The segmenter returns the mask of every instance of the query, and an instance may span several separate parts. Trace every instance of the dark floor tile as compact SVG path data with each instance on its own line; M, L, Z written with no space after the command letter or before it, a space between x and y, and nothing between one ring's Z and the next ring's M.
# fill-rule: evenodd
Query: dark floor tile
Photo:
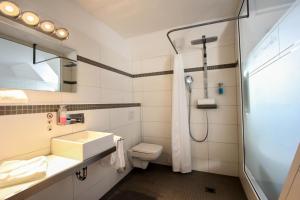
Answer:
M188 174L174 173L170 166L166 166L151 164L147 170L135 169L100 200L126 200L128 199L133 200L137 199L142 200L186 200L247 200L240 182L238 178L234 177L226 176L194 171ZM206 188L211 188L215 190L215 193L208 192Z
M108 198L108 200L121 200L119 199L126 200L156 200L156 198L151 196L146 195L142 193L133 191L122 191L114 193L111 197Z

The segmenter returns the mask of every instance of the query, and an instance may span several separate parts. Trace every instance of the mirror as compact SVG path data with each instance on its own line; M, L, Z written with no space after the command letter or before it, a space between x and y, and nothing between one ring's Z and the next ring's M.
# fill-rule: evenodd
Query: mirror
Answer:
M47 36L40 36L38 37L25 31L21 32L13 26L5 26L5 30L1 28L6 24L0 24L0 53L0 88L7 89L37 90L42 91L65 92L76 92L77 78L77 57L76 53L73 49L63 46L61 42L58 42L51 38L42 38Z

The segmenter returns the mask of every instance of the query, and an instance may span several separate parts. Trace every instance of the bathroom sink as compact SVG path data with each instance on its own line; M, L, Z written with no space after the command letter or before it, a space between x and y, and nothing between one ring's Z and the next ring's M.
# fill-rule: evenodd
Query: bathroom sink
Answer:
M113 134L111 133L100 132L88 131L79 132L70 134L64 136L53 138L51 142L51 151L53 155L61 156L82 161L87 159L104 151L114 146L113 139Z

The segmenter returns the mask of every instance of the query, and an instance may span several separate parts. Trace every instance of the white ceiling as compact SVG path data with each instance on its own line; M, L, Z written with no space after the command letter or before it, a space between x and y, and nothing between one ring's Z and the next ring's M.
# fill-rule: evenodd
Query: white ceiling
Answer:
M236 13L240 0L77 0L83 8L116 31L122 36L127 38L165 29L194 23L224 17L232 16Z

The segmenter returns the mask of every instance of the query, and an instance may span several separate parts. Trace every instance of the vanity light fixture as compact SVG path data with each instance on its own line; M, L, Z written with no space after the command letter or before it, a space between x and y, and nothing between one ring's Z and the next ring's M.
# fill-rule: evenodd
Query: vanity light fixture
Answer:
M21 12L20 8L14 3L13 3L9 1L3 1L1 2L0 3L0 12L4 15L10 17L15 17L15 18L19 16Z
M27 11L21 12L21 8L16 4L10 1L0 1L0 17L1 15L24 25L31 27L31 28L39 31L57 39L61 40L65 40L69 38L69 31L65 28L56 28L53 22L49 20L45 20L41 21L39 16L35 13L31 11Z
M48 33L53 33L55 29L55 27L54 23L48 20L46 20L42 21L39 25L39 27L43 32Z
M30 11L25 11L27 12L23 12L21 16L21 20L27 25L31 26L35 26L39 24L40 20L39 16L36 14Z
M67 39L69 35L69 33L67 29L63 28L58 28L57 30L56 28L55 35L60 39Z

